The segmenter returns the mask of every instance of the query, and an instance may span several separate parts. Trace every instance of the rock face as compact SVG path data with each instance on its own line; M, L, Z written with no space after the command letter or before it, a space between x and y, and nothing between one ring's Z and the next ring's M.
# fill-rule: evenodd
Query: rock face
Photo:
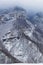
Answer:
M40 28L39 30L39 26L38 28L37 25L32 24L28 19L27 21L27 16L25 11L24 10L22 11L20 10L18 11L14 10L16 11L6 14L4 14L4 17L8 17L6 18L8 19L7 22L5 18L3 18L3 20L5 23L3 24L4 23L0 24L0 32L1 36L0 37L3 42L3 44L5 47L13 57L17 58L18 60L24 63L43 63L43 32ZM0 63L7 63L12 63L11 58L10 61L8 57L6 58L7 57L3 55L4 57L4 61L5 59L6 61L1 62L1 58L3 59L2 57L0 58ZM13 14L13 17L10 17L11 14ZM0 21L1 23L1 19ZM0 55L1 56L2 53ZM41 33L42 33L42 34L41 35ZM9 61L10 62L8 62L8 61ZM5 21L4 21L4 20L5 20Z

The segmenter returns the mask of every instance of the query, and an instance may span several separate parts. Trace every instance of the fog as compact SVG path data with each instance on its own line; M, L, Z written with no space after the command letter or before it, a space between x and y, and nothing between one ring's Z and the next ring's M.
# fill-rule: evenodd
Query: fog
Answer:
M15 6L20 6L26 9L27 10L31 9L29 10L39 11L43 11L43 0L0 0L0 10L2 7L2 9Z

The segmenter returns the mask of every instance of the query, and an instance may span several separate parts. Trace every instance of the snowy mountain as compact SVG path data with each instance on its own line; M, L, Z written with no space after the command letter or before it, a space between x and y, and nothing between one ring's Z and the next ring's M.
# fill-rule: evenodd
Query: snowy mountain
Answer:
M24 9L16 7L14 10L15 11L10 12L7 14L0 15L0 37L2 41L5 48L6 49L7 49L10 54L14 57L20 61L24 63L43 63L43 28L42 30L43 24L42 25L43 21L43 14L42 17L36 14L37 15L33 16L33 17L30 21L30 18L29 20L26 12ZM2 62L3 63L9 63L12 61L8 59L10 58L6 58L6 55L4 59L5 60L7 61ZM1 64L1 61L0 62Z

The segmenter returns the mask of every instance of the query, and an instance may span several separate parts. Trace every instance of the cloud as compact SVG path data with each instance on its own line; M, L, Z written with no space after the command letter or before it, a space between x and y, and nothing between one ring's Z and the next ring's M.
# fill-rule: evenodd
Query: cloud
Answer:
M43 0L0 0L0 8L4 8L14 6L18 5L28 9L41 10L43 10Z

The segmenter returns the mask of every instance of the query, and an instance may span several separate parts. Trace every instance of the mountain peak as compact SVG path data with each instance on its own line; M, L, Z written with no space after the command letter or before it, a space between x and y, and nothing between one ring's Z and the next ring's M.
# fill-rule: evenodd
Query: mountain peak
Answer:
M17 6L14 8L14 10L19 11L26 11L24 8Z

